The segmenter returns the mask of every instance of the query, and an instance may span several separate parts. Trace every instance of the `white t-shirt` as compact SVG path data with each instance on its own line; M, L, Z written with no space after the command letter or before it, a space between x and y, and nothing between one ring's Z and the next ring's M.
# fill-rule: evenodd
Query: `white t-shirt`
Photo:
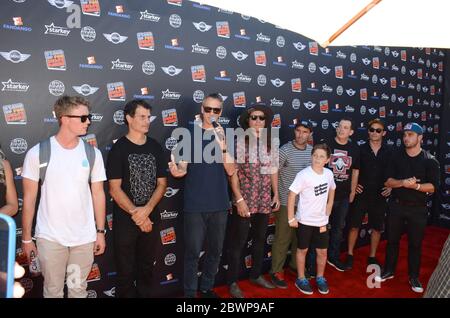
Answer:
M80 138L78 145L73 149L64 149L54 137L50 137L51 151L50 160L48 164L44 183L41 188L41 196L38 209L35 236L58 243L64 246L78 246L96 241L96 228L93 205L89 182L89 166L83 142ZM39 143L28 151L24 161L22 177L39 182ZM91 182L106 181L104 165L101 152L95 148L95 161L91 176Z
M295 217L301 224L318 227L323 226L328 224L328 217L326 214L326 206L328 198L329 189L335 189L336 187L333 174L330 169L324 168L322 174L318 174L309 166L297 174L289 190L300 195L298 209Z

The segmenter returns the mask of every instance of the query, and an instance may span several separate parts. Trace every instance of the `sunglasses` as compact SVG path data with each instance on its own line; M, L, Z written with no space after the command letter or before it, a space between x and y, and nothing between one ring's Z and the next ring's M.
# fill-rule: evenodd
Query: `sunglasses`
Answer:
M218 108L205 106L203 108L206 113L209 113L214 112L214 114L220 114L220 113L222 109L220 108Z
M379 134L383 132L383 129L379 128L375 128L377 129L371 127L370 129L369 127L369 132L377 132Z
M262 115L251 115L249 118L254 121L256 121L258 118L260 121L264 121L266 117Z
M92 118L92 114L87 114L89 115L63 115L63 117L76 118L80 118L81 122L82 123L86 122L88 118L90 122Z

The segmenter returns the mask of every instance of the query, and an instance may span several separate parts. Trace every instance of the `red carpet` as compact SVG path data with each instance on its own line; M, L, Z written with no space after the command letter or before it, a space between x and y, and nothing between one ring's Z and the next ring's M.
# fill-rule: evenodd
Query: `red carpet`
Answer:
M339 272L327 264L325 275L329 284L330 292L328 295L321 295L317 290L314 279L311 284L314 290L314 294L310 296L305 295L298 291L294 285L296 275L287 270L285 276L288 283L288 289L278 289L268 290L251 284L248 280L240 281L239 285L245 296L249 298L297 298L299 297L310 298L417 298L422 297L423 294L419 294L412 291L408 282L407 261L407 239L405 234L401 239L399 258L395 278L382 283L380 288L369 289L366 284L366 280L371 273L365 273L366 267L366 262L369 251L369 245L355 250L354 265L352 270L344 272ZM420 278L425 290L429 279L436 266L444 243L448 236L450 231L446 229L430 226L426 230L422 251L422 261ZM383 263L385 254L386 241L382 241L378 250L377 259ZM227 286L221 286L214 289L221 297L226 298L230 297ZM268 274L265 278L269 279Z

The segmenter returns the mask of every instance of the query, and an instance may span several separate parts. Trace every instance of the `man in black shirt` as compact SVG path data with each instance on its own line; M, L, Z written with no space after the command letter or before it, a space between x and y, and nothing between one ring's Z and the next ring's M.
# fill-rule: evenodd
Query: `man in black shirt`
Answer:
M356 188L358 180L360 161L360 156L358 147L349 140L350 137L354 132L351 119L344 118L340 120L338 127L336 129L336 136L331 142L327 143L331 150L331 156L329 164L329 168L333 171L336 184L336 189L333 207L329 222L331 226L330 235L330 243L328 253L328 263L339 271L345 271L345 265L339 261L340 250L345 222L349 207L349 203L353 202L356 192Z
M377 118L372 120L368 124L368 130L369 138L368 142L360 146L360 172L358 180L357 193L355 200L350 212L350 228L348 239L348 254L346 262L346 269L351 269L353 265L353 252L358 236L359 229L362 223L365 213L368 213L369 226L371 230L371 236L370 253L368 259L368 265L373 264L378 264L375 257L377 248L381 237L381 232L384 228L384 221L387 208L386 199L391 193L391 189L384 186L385 176L387 166L391 152L387 145L383 144L383 137L386 133L383 122Z
M427 221L427 195L435 192L439 185L439 164L435 158L420 147L423 137L423 129L416 123L410 123L404 126L403 141L405 147L394 154L389 162L385 186L392 188L392 197L389 203L389 211L387 225L387 236L388 240L385 265L381 275L376 277L376 281L381 282L394 277L398 257L399 245L403 227L405 222L408 236L408 262L409 282L414 292L423 293L423 288L419 280L421 252L421 246Z
M162 147L153 139L146 136L149 130L151 107L145 100L132 100L125 105L124 112L129 132L113 145L108 157L106 171L109 182L110 194L114 201L113 207L114 247L117 272L116 297L130 298L135 297L150 297L153 265L155 258L156 245L159 237L159 220L157 205L165 194L167 185L166 160L163 155Z

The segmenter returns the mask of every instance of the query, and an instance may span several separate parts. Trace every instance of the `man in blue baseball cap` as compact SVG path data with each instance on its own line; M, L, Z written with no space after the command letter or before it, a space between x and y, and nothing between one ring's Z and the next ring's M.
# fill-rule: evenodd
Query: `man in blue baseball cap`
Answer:
M385 265L380 276L375 277L376 282L383 282L394 277L399 251L399 243L405 222L408 238L408 266L409 282L413 291L419 293L423 293L423 288L419 280L421 253L421 247L427 222L427 195L435 192L439 186L439 163L433 156L421 148L424 130L418 123L409 123L404 126L403 139L404 147L393 154L387 168L385 186L393 189L391 198L389 202L389 211L387 225L387 247Z

